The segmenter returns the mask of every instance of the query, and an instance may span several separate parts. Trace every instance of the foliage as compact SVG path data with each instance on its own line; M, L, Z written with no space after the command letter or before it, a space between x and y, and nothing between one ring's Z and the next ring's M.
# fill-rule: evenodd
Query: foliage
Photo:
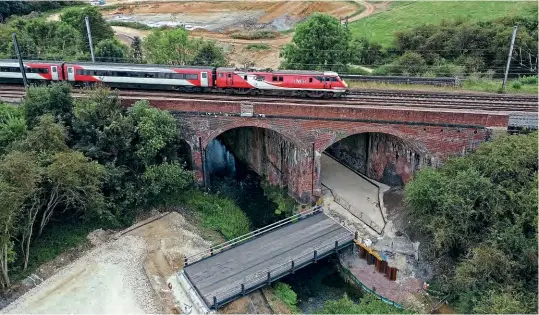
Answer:
M348 28L343 27L337 19L329 15L316 13L312 15L310 18L296 26L296 30L291 44L287 44L282 50L281 55L284 59L281 68L292 69L334 70L342 71L350 61L350 45L351 35Z
M23 115L24 113L20 107L9 105L5 103L0 103L0 154L4 153L9 145L14 142L22 139L22 137L26 134L27 128L26 122Z
M109 24L105 21L97 8L90 6L86 7L80 8L71 8L64 10L61 16L61 21L66 23L75 29L81 34L86 35L86 31L85 16L88 16L94 46L98 45L101 40L110 40L114 39L114 32ZM85 51L89 51L89 44L86 40L81 42L81 49Z
M121 43L116 39L107 39L99 42L97 45L95 52L95 57L97 61L102 62L113 62L118 63L127 62L128 52L126 46Z
M133 60L137 63L141 63L143 57L142 52L142 41L139 36L135 36L131 44L131 48L132 56Z
M528 135L504 136L491 142L482 144L475 152L465 157L450 159L440 170L422 169L406 187L406 201L414 227L433 241L425 255L430 260L449 259L455 263L457 267L439 271L439 278L445 285L441 289L452 295L460 312L467 313L490 307L500 306L508 294L519 297L516 301L522 305L520 312L537 312L537 208L538 204L537 181L538 162L537 157L537 133Z
M0 25L0 54L8 58L16 58L15 52L11 37L11 33L16 33L20 48L21 54L27 58L60 59L69 59L70 56L75 56L81 54L80 49L82 42L82 35L74 28L66 23L59 21L47 21L41 18L18 18L10 20L6 25Z
M275 214L279 215L288 216L292 215L294 212L296 204L295 200L287 195L287 190L272 185L266 181L262 181L261 186L264 190L264 194L269 200L274 202L278 206L275 210Z
M50 114L58 121L67 126L70 125L73 102L70 92L71 92L71 86L66 83L60 83L47 86L35 87L28 90L23 102L23 106L27 123L29 128L33 128L36 124L40 116L46 114Z
M403 314L410 313L409 311L398 309L376 298L376 296L372 294L367 294L361 298L359 303L357 304L345 295L341 299L333 301L327 301L322 308L317 311L318 314Z
M252 44L248 44L245 49L250 51L254 51L267 50L272 48L267 44L263 43L262 43L256 43Z
M148 191L142 193L148 197L147 205L172 205L177 203L186 189L190 186L193 181L192 173L185 171L182 165L178 163L168 163L164 163L150 166L145 171L142 178L144 182L144 186Z
M220 233L225 239L229 240L248 233L250 229L250 223L244 212L230 199L202 192L198 190L192 190L185 193L183 199L183 204L190 209L195 211L195 213L200 219L204 227L212 229Z
M130 223L139 210L154 206L175 204L189 187L194 176L181 165L178 125L170 113L153 108L146 102L138 102L128 109L121 105L117 95L107 90L98 88L88 93L86 97L73 100L70 95L70 87L63 84L53 84L46 87L32 87L28 90L21 109L0 103L0 127L1 151L4 155L0 157L0 287L10 287L9 270L12 266L18 277L25 275L38 264L58 253L58 246L43 239L47 234L50 223L56 228L75 226L74 230L66 233L66 237L76 236L74 240L69 239L62 249L81 242L80 233L87 230L80 225L84 222L91 222L109 226L118 226ZM241 221L241 213L235 213L235 226L226 222L220 228L224 235L231 235L236 227L248 229L248 220ZM220 202L216 205L232 214L236 209L226 202Z
M111 26L116 26L127 27L135 29L144 30L151 30L154 28L146 24L134 21L110 21L107 23Z
M190 39L186 30L182 28L177 28L173 29L157 29L147 36L143 42L143 52L145 57L148 62L158 64L190 65L195 63L202 66L222 66L226 65L226 59L223 50L216 46L214 42L207 42L202 39Z
M231 34L231 38L236 39L254 40L259 39L269 39L277 37L278 33L276 32L264 30L256 30L254 31L248 31L238 32Z
M0 8L0 14L4 19L9 17L12 15L25 15L30 13L34 11L40 11L40 12L57 9L67 6L71 6L78 3L78 1L38 1L34 2L26 1L5 1Z
M296 310L297 308L297 294L292 290L291 286L285 283L280 282L276 282L273 288L275 296L279 298L280 300L286 304L288 308L292 310Z
M350 23L349 26L352 32L355 37L364 37L371 41L375 41L379 43L384 47L390 47L394 39L394 33L403 30L409 30L421 25L428 24L438 24L445 20L454 20L466 18L472 21L483 22L499 18L508 15L520 16L523 15L534 15L528 11L537 8L537 3L528 2L530 3L523 2L516 6L512 2L496 1L485 2L481 1L448 1L440 2L422 1L398 2L391 2L391 7L387 10Z

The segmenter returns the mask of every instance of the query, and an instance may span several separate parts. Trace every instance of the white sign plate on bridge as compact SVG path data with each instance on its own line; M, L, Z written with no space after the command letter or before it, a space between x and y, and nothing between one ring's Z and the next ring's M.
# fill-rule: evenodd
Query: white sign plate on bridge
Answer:
M240 115L242 117L252 117L254 114L254 108L253 104L241 104L240 107L241 112Z

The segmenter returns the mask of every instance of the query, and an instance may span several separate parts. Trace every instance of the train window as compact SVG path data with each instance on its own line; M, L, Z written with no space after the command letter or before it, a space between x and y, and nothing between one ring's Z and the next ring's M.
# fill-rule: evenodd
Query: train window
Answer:
M52 72L55 73L57 72L57 68L56 67L52 67Z
M231 73L228 73L227 77L228 75L228 78L230 78L232 77Z
M71 67L68 68L68 73L73 73L73 68Z
M273 76L272 79L272 81L278 81L278 77L277 76Z
M244 78L245 81L247 81L247 75L245 75Z
M201 75L201 77L205 79L206 77L207 79L207 73L206 72L202 72Z
M283 81L283 77L281 75L279 78L280 83L281 82Z
M311 78L309 78L309 83L312 83L313 79Z
M198 74L186 74L185 76L187 80L197 80L198 78Z
M255 80L260 81L264 81L265 79L265 77L263 76L257 76L256 75Z

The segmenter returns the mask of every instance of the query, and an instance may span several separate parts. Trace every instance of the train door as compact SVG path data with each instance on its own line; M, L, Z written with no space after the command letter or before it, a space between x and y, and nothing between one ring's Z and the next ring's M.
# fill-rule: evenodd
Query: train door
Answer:
M68 81L75 81L75 76L74 67L69 66L68 69Z
M227 86L233 86L233 73L227 73L226 76L227 76L226 79Z
M201 72L201 87L207 87L208 85L208 73L206 72Z
M51 66L51 77L53 81L58 81L59 77L58 72L58 67L56 66Z

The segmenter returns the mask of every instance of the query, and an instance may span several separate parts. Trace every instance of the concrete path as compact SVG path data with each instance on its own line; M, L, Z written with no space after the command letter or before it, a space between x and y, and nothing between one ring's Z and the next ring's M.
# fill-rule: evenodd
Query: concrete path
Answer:
M330 189L335 198L337 196L342 200L351 205L349 210L347 206L343 205L351 213L356 217L361 218L361 211L380 227L384 227L384 222L379 202L379 188L369 181L354 172L331 157L326 154L321 154L321 184ZM341 201L335 199L338 203L342 205Z

